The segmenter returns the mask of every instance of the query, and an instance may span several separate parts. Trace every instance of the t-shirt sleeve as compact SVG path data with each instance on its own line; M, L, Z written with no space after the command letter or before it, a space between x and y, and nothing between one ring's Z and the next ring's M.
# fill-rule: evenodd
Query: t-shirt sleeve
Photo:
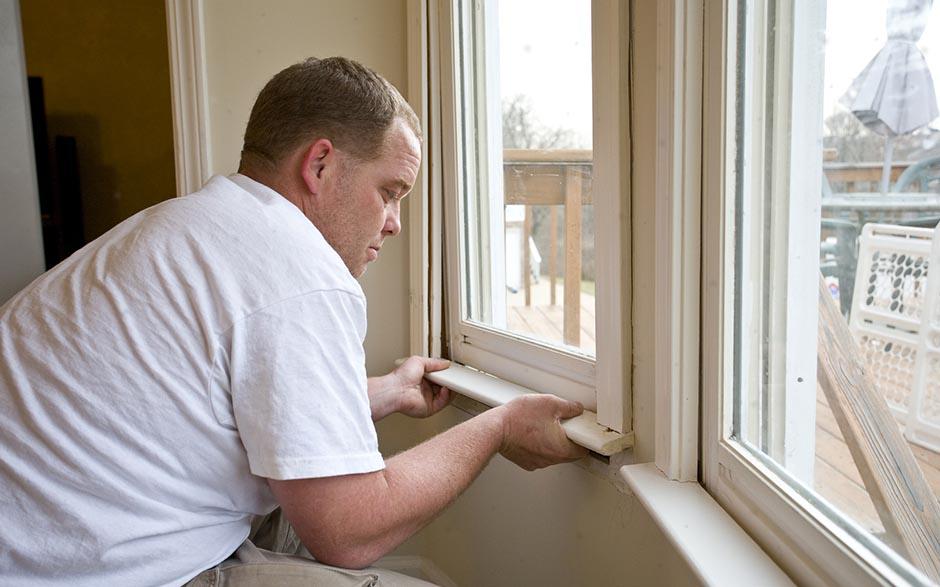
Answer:
M314 292L284 301L251 314L232 327L230 366L232 400L236 425L247 453L250 469L254 475L281 480L370 472L383 469L384 462L379 450L369 404L362 343L365 331L365 305L361 298L342 289Z

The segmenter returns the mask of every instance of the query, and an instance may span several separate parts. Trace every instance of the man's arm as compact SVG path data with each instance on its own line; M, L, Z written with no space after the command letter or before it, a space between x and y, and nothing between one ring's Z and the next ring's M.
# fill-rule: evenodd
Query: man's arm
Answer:
M385 470L366 474L283 481L268 479L271 489L304 545L320 562L348 568L361 568L369 565L419 530L455 499L478 475L497 451L527 470L578 459L586 455L586 450L569 442L559 421L579 415L583 409L579 404L548 395L528 395L488 411L388 460Z
M428 417L443 409L451 400L450 390L432 383L424 378L424 374L445 369L450 366L450 361L443 359L427 358L413 355L390 373L384 376L368 378L367 389L373 422L377 422L392 413L399 412L412 417Z

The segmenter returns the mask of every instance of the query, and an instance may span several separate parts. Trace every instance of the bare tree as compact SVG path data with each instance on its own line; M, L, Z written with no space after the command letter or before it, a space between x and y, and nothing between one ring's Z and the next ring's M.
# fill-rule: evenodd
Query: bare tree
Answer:
M863 163L880 162L884 159L885 138L864 126L850 111L839 109L824 120L824 147L836 149L836 161L850 163ZM894 139L893 159L897 161L915 161L931 156L936 156L940 150L940 131L926 127L909 134L899 136Z
M503 103L502 121L503 125L503 148L534 149L557 149L578 148L576 133L568 128L551 128L544 125L535 117L531 101L524 95L516 95Z
M573 149L582 147L575 132L567 128L552 128L544 126L534 115L531 102L525 95L517 95L503 103L502 121L503 125L503 147L521 149ZM582 212L582 278L594 281L594 206L585 206ZM550 249L550 237L549 206L532 206L532 237L546 262L542 263L541 272L547 275L548 267L547 259ZM564 210L559 206L559 219L555 236L557 242L563 242L564 234ZM564 247L558 247L555 265L562 267L565 261Z

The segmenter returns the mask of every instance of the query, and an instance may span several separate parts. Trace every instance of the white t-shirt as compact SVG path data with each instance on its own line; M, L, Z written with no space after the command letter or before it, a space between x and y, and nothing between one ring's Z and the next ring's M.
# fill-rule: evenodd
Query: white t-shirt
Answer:
M215 177L199 192L156 205L128 219L32 283L0 310L0 585L32 584L105 585L179 584L228 557L248 535L250 516L270 512L277 505L263 477L286 479L370 472L384 467L370 415L362 344L366 328L365 297L337 253L296 207L270 189L243 176Z

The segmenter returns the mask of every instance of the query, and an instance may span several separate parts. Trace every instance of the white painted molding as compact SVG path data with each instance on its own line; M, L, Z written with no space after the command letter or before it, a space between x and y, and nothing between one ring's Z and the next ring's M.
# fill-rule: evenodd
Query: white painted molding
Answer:
M492 407L500 406L520 396L535 393L533 390L507 382L492 376L464 366L453 363L448 369L427 374L426 378L483 404ZM621 434L598 424L596 413L586 410L582 415L562 422L562 426L571 441L601 455L610 456L633 446L633 433Z
M657 76L656 239L656 336L655 345L656 423L655 444L656 464L669 478L684 481L696 480L698 467L699 345L699 318L701 178L701 138L703 15L702 3L689 0L670 0L657 3Z
M408 200L409 279L410 341L410 353L426 357L429 353L429 272L430 266L429 243L430 185L429 174L432 142L429 132L428 26L428 11L427 0L408 0L406 5L407 99L420 121L424 138L422 145L422 163L414 189Z
M209 122L203 12L203 0L165 0L170 64L177 193L179 197L197 190L209 179L210 165Z
M0 0L0 126L0 199L3 203L3 211L0 215L0 306L45 270L38 183L31 125L27 75L21 22L20 3L16 0Z
M623 433L633 430L630 373L632 351L632 339L627 318L632 306L631 285L632 279L632 239L630 229L630 195L629 94L628 67L629 5L615 0L594 0L592 7L593 124L594 194L596 242L606 244L595 248L597 317L613 317L596 319L596 398L598 419L603 425Z
M671 481L651 463L621 467L621 474L630 489L642 504L703 585L740 586L790 586L794 583L698 483Z

